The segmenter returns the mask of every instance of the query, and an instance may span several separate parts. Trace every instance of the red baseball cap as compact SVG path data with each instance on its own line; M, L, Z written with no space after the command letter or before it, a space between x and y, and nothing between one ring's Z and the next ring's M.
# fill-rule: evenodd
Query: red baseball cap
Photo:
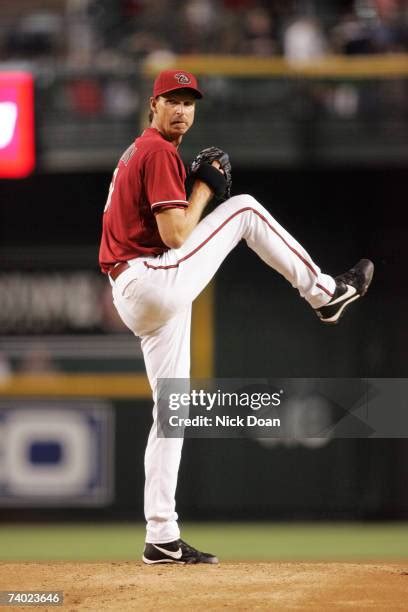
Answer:
M180 70L165 70L160 72L154 83L153 90L153 97L165 94L165 93L179 89L188 89L192 90L197 98L203 98L202 94L198 87L197 79L194 75L188 72Z

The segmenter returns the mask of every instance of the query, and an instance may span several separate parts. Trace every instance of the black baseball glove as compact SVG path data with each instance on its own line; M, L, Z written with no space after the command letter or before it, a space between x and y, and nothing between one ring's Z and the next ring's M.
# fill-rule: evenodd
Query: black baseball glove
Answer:
M208 184L214 193L213 201L218 204L231 197L232 171L230 160L228 154L222 150L214 146L205 149L198 153L190 165L188 176L188 184L192 187L193 182L197 178ZM220 165L220 170L210 164L217 160Z

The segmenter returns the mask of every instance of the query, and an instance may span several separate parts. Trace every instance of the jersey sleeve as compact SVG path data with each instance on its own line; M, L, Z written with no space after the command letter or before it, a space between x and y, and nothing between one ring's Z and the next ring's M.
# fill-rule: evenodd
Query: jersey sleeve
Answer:
M185 187L184 183L185 177L185 170L180 158L177 154L163 149L152 153L146 160L145 171L145 188L147 198L153 212L156 213L162 210L172 208L185 208L189 205L186 196Z

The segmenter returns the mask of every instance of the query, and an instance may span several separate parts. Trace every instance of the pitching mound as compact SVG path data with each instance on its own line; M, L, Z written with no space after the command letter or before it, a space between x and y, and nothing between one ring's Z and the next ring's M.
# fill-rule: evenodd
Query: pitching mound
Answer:
M408 563L276 563L223 563L218 566L180 566L164 565L152 567L130 562L116 563L0 563L0 590L63 590L64 607L41 607L42 610L117 610L122 612L130 610L220 610L225 608L233 610L309 610L326 612L330 609L359 610L406 610L408 595Z

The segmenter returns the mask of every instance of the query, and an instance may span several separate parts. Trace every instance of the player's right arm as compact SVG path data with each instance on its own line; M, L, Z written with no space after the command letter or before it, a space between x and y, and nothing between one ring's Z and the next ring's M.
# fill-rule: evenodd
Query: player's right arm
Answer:
M187 202L184 183L185 177L184 167L176 151L170 151L165 148L151 153L146 160L144 170L144 182L147 198L155 215L158 228L161 238L166 246L170 248L180 248L199 222L205 207L213 196L213 191L207 184L200 180L195 181L189 200Z
M160 235L164 243L170 248L180 248L191 233L198 223L206 206L213 196L213 192L207 184L199 180L196 180L193 187L192 192L188 201L189 204L187 208L180 208L164 209L156 214L156 219Z

